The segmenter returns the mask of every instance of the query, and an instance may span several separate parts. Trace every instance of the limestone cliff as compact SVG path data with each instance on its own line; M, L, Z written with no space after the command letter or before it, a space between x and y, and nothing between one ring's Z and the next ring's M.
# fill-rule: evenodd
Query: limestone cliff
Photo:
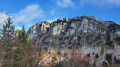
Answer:
M58 44L66 46L81 45L85 44L86 45L99 45L104 44L114 46L116 44L120 45L119 41L120 37L120 25L118 25L115 23L111 21L103 21L99 20L92 16L81 16L83 17L68 18L70 19L65 18L61 18L56 21L52 22L53 23L45 22L41 22L34 25L29 28L28 34L29 38L32 36L31 41L35 44L45 44L43 43L47 44L51 45L51 44L53 45Z

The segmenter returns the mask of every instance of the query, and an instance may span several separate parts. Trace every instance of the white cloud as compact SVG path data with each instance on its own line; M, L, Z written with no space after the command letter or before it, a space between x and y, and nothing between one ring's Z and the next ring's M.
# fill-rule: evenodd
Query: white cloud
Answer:
M46 20L50 23L54 21L55 20Z
M5 21L8 19L9 15L8 17L5 13L1 12L0 15L0 29L4 23L5 25Z
M91 4L99 6L103 6L112 7L110 6L115 7L119 7L120 5L120 0L80 0L80 3L82 6L87 4Z
M22 28L23 27L17 26L15 26L15 30L21 30Z
M50 13L52 15L54 15L55 11L56 10L51 10Z
M24 9L23 9L17 13L13 15L14 17L14 22L16 23L20 22L29 23L36 18L43 17L43 11L40 7L39 5L35 4L31 5L29 5Z
M55 21L59 18L53 18L55 19L48 20L46 20L50 23Z
M6 13L1 12L0 15L0 27L1 29L4 23L5 25L5 21L7 21L8 17L11 17L5 14ZM16 26L15 27L16 31L18 28L19 30L23 28L22 27Z
M27 27L29 28L33 25L35 24L28 24Z
M119 6L120 6L120 0L106 0L106 2L107 2L114 5Z
M3 12L1 12L0 15L0 27L1 29L4 23L5 25L5 21L7 21L8 17L11 17L7 15ZM15 27L16 31L18 28L19 30L23 28L22 27L16 26Z
M57 5L63 8L72 7L76 6L75 5L73 1L72 3L72 0L58 0L57 3Z

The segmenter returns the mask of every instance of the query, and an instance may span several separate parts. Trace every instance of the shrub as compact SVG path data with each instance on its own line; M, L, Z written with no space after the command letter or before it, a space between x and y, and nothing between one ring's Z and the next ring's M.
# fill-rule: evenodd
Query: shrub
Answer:
M88 53L87 56L90 57L90 53Z
M54 66L56 67L63 67L64 63L64 61L61 61Z
M118 58L116 61L116 64L120 64L120 60Z
M106 60L110 63L111 60L112 62L112 54L106 54Z
M103 62L103 67L108 67L107 63L104 61Z
M60 55L61 53L59 50L57 54Z
M94 55L94 51L92 54Z
M98 52L95 57L95 58L99 58Z
M114 58L115 64L117 60L115 56Z

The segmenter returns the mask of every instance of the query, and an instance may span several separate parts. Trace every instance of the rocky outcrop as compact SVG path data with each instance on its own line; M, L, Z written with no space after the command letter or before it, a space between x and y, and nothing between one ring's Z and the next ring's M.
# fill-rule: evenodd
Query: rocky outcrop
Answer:
M45 21L43 22L41 22L34 25L29 28L28 33L27 31L28 36L37 35L44 33L48 33L49 31L50 23Z
M81 16L83 17L68 18L70 19L65 18L61 18L56 21L51 23L45 22L41 22L34 25L29 28L28 35L29 37L34 36L34 37L30 39L33 40L35 44L45 43L51 45L60 44L65 46L66 44L66 46L81 45L85 44L86 45L99 45L104 44L109 45L113 45L117 43L119 45L118 40L120 36L120 25L118 25L115 23L111 21L103 21L99 20L94 17L90 16Z
M103 24L105 23L101 21L96 19L96 18L91 17L87 16L81 16L83 17L78 17L70 19L59 19L56 21L52 23L51 22L50 29L50 33L53 35L61 35L62 34L67 35L71 35L77 32L90 32L98 34L103 34L107 29L107 25L109 24Z

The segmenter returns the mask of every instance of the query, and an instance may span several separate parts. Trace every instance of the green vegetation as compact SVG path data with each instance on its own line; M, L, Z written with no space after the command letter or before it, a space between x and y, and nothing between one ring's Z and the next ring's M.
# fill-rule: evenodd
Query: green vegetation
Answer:
M3 25L2 35L3 35L2 39L4 42L3 43L7 45L5 46L12 46L12 42L14 37L15 30L14 32L15 28L16 27L12 25L13 22L11 18L10 17L6 20L8 21L4 21L7 23ZM10 44L7 44L8 43Z
M95 58L99 58L98 52L95 57Z
M90 53L88 53L87 56L90 57Z
M106 54L106 59L110 64L112 60L112 54Z
M113 41L111 40L111 36L109 31L108 30L106 34L107 36L106 41L106 45L110 46L111 47L115 47L113 45Z
M50 26L51 23L50 23L46 21L42 21L44 22L40 22L36 24L37 26L43 23L49 26Z
M92 54L94 55L94 51Z
M3 26L2 32L1 36L2 35L0 43L1 41L2 45L0 45L0 56L1 54L0 59L1 66L0 64L0 66L3 67L27 67L28 65L28 60L26 59L30 59L32 60L30 56L34 54L32 54L33 50L32 48L31 50L32 47L28 41L27 43L27 37L24 26L23 26L22 30L18 31L18 37L15 37L15 26L12 25L13 23L12 19L9 17L6 22ZM29 43L29 46L25 45Z
M114 60L116 64L120 64L120 60L115 57L114 56Z
M17 32L18 36L16 37L17 41L21 43L23 47L24 46L27 46L28 45L27 36L24 26L23 26L21 30L17 30Z
M46 42L47 44L45 44L46 45L42 44L42 47L38 45L36 46L35 44L33 48L32 44L27 40L28 38L27 38L26 31L25 31L24 25L21 30L18 30L16 31L17 32L17 36L15 35L15 29L14 29L15 27L12 25L12 19L9 17L8 20L6 21L6 24L3 25L2 35L0 35L2 39L0 40L0 42L2 45L0 45L0 55L2 55L0 56L0 64L1 64L0 67L38 67L38 64L40 64L40 65L45 65L45 62L49 64L46 64L46 66L50 64L55 64L53 66L55 66L55 67L80 67L80 66L83 66L83 67L85 66L86 67L88 65L89 66L90 56L91 56L91 54L95 55L95 61L94 61L94 66L96 64L96 60L97 60L96 58L99 58L100 56L103 56L104 53L105 52L105 48L104 45L101 45L101 51L100 51L100 55L98 53L96 55L95 54L94 52L90 54L89 52L87 55L84 55L84 57L85 59L81 59L81 56L80 55L78 55L79 53L77 54L77 53L73 54L73 56L71 55L73 50L74 51L74 49L77 50L79 47L76 49L76 47L74 46L79 45L81 48L82 46L86 46L87 48L89 48L88 45L87 46L86 45L84 45L84 43L89 43L89 41L90 41L90 44L93 44L91 43L92 41L95 41L96 39L101 39L101 36L100 35L95 34L91 32L87 32L87 33L80 32L78 33L78 32L73 34L73 35L53 35L53 37L54 39L53 39L55 41L56 44L55 45L52 43L52 45L54 45L55 48L53 48L50 46L51 48L49 49L49 47L47 46L49 44L49 42ZM107 45L112 46L112 43L114 43L112 41L110 33L107 32L107 35L106 35L107 37L106 37L106 40L107 42L106 42ZM105 58L109 63L112 63L111 61L112 61L112 54L106 54L106 57ZM116 64L120 64L120 60L115 57L114 58ZM50 23L47 22L42 22L37 24L38 25L42 23L45 23L46 25L50 25ZM61 44L65 44L65 48L64 45L63 45L63 47L61 48L59 47L59 45L61 46ZM118 41L120 40L120 37L117 37L116 40L118 40ZM51 61L49 60L49 62L48 62L48 59L51 59L52 58L51 63L49 63ZM104 61L103 64L107 65L107 63ZM69 40L63 41L64 39L68 39ZM66 20L63 19L62 21L64 21L65 22ZM93 46L90 45L90 48L93 47ZM97 45L94 46L99 46L99 43ZM88 40L92 38L93 40ZM69 43L70 45L72 44L72 46L69 46ZM66 47L69 46L69 49ZM79 41L83 41L83 43ZM97 47L94 47L94 49ZM57 61L60 61L60 62L57 62ZM44 34L43 36L45 36ZM74 37L76 37L75 39ZM72 39L73 37L74 39ZM57 40L59 40L58 42ZM71 57L70 59L69 57ZM59 58L60 60L58 60ZM86 59L88 60L86 61ZM42 39L45 40L45 39ZM46 62L47 59L47 62ZM41 60L42 59L42 61Z
M103 61L103 65L104 67L108 67L107 62Z

